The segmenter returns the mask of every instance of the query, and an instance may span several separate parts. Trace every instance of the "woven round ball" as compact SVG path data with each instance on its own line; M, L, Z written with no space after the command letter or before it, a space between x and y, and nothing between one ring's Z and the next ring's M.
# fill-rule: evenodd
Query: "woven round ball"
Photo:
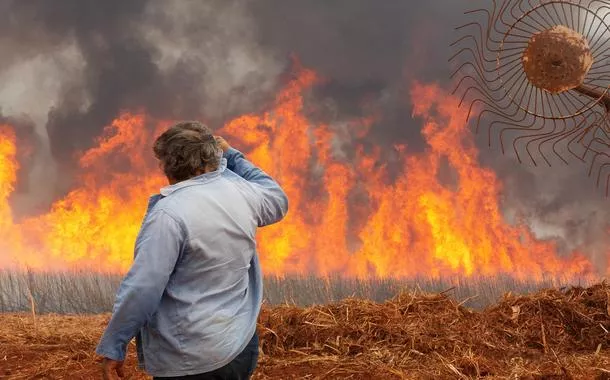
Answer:
M523 68L529 81L536 87L543 89L551 93L558 93L574 89L582 84L593 63L593 59L588 42L581 34L567 27L559 25L538 33L531 37L522 57Z

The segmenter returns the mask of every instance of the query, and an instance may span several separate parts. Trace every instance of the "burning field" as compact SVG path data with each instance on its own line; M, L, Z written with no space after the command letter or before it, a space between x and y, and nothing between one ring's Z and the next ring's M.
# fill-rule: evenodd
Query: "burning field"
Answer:
M314 124L305 117L304 97L318 79L314 71L297 67L293 78L279 94L272 109L260 115L244 115L230 121L217 133L224 136L282 184L291 201L289 215L281 224L260 230L258 238L262 264L267 275L314 274L323 276L336 273L356 277L401 277L457 275L468 276L492 276L507 273L516 278L541 279L545 276L572 278L603 275L584 255L576 251L559 256L555 242L537 240L527 224L506 222L501 209L502 184L492 170L479 166L477 149L466 121L467 109L458 109L458 100L435 85L412 83L413 117L422 119L424 126L422 133L428 146L424 153L410 153L407 145L396 144L393 148L393 169L400 168L399 177L381 160L382 151L364 141L376 114L352 121L341 130ZM47 269L72 267L89 268L98 271L124 271L130 264L133 245L148 197L165 183L151 157L150 146L156 133L148 133L151 124L157 132L171 122L152 120L143 114L124 113L110 124L94 146L79 156L80 175L77 187L53 205L48 213L14 222L8 200L15 185L18 167L15 135L7 124L0 129L0 237L0 247L5 254L0 257L0 265ZM347 156L340 145L348 142L356 154Z
M0 5L0 28L28 30L0 42L14 53L0 57L0 79L25 78L19 71L83 61L65 71L56 102L38 108L37 97L23 101L39 118L30 129L46 138L37 139L8 101L21 87L0 88L0 107L7 103L10 117L0 112L0 312L0 379L93 379L99 370L93 351L107 320L118 277L131 266L134 241L150 196L166 184L152 156L151 144L160 131L186 115L208 117L216 132L277 180L289 196L290 210L283 222L260 230L257 238L267 297L259 321L262 354L256 379L272 379L411 379L610 379L610 286L602 280L610 274L608 206L582 187L583 179L564 167L542 172L517 169L516 161L481 151L466 116L477 115L447 90L448 86L417 74L439 61L425 46L440 46L437 30L427 25L434 16L420 17L415 10L436 11L428 2L397 2L351 1L349 8L298 1L259 1L250 9L236 1L199 3L134 1L106 6L80 0L63 2L50 10L44 2L6 2ZM295 52L284 66L274 61L284 44ZM450 295L452 286L459 290L482 278L488 282L465 293ZM20 66L38 49L42 57L48 49L51 59ZM144 374L136 372L132 347L128 362L130 379L144 379ZM406 17L422 29L404 36ZM33 80L42 93L54 83ZM474 304L471 297L487 292L484 302ZM314 287L294 278L315 278ZM261 41L250 41L256 29Z
M393 177L391 167L380 163L381 150L363 142L375 119L375 114L350 122L343 130L310 123L304 114L304 103L309 89L320 79L313 71L299 67L268 112L237 117L218 131L281 182L291 200L291 211L284 222L261 230L258 238L262 264L267 276L315 275L322 277L339 274L346 278L489 277L507 275L517 280L542 281L545 277L594 281L606 273L580 252L560 255L554 242L537 239L526 223L507 223L501 209L502 185L492 170L479 166L478 153L457 100L435 85L412 83L413 116L424 121L423 135L429 147L422 153L411 153L408 146L397 144L392 153L401 175ZM605 283L585 289L549 290L529 296L509 296L482 311L473 311L443 294L404 293L380 305L360 298L305 308L293 306L265 306L258 323L263 353L256 378L353 378L443 378L604 379L610 377L610 288ZM76 267L96 272L123 272L130 264L133 243L148 196L165 183L148 157L153 134L146 131L152 125L157 131L170 124L136 113L124 113L109 125L94 147L79 155L80 185L54 204L49 212L20 220L13 218L9 201L19 171L17 138L9 124L0 129L0 249L0 266L6 269L28 267L33 273ZM7 314L0 316L0 375L12 379L56 378L93 379L99 367L92 352L108 316L34 315ZM340 143L350 141L358 154L346 155ZM30 289L34 311L44 294L35 297ZM145 378L144 374L131 370L131 378ZM441 174L449 169L449 180ZM131 355L128 366L135 365Z
M479 166L478 152L457 101L438 86L412 83L413 116L424 121L422 133L429 147L422 153L411 153L406 145L396 144L392 153L401 175L393 177L390 165L380 164L381 151L363 142L376 117L374 112L339 129L314 124L305 117L304 103L309 89L320 79L313 71L299 67L267 113L238 116L218 131L279 180L289 195L292 209L284 222L261 230L258 238L262 264L267 276L313 275L322 277L339 274L346 278L489 277L507 275L517 280L541 281L546 277L595 281L607 273L579 251L562 256L554 242L537 239L526 223L507 223L501 209L502 185L492 170ZM482 311L472 311L444 294L404 293L381 304L359 298L304 308L293 306L265 306L259 320L262 354L256 378L347 378L358 379L423 378L610 379L610 287L605 283L591 287L544 291L528 296L509 295ZM10 124L0 128L0 249L0 266L8 270L27 266L34 273L77 267L95 272L120 273L129 267L134 240L148 196L165 183L148 157L153 134L146 131L152 125L157 132L171 122L155 120L141 113L124 113L109 125L94 147L79 155L80 185L54 204L49 212L20 220L13 218L9 201L19 171L17 139ZM82 316L38 315L5 314L0 317L0 376L12 379L92 379L99 369L93 351L108 315ZM348 140L358 154L347 155L340 146ZM130 368L130 378L145 378L144 374ZM35 311L40 298L32 295L32 305ZM127 365L134 367L133 349Z
M337 303L303 309L291 306L265 307L260 315L259 328L262 351L255 379L466 379L471 378L506 379L610 379L610 333L610 286L605 283L587 288L572 288L564 291L548 290L529 296L508 296L482 312L473 312L443 294L404 293L382 304L378 304L360 299L350 299ZM0 377L11 379L93 379L99 376L99 361L92 353L108 317L104 315L94 316L40 316L7 314L0 317ZM127 379L144 379L148 377L135 369L134 350L131 346L127 364Z

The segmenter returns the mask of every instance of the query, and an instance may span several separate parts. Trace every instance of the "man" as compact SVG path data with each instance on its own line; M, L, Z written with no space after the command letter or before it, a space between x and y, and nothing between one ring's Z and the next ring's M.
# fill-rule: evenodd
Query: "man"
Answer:
M256 334L256 323L262 300L262 277L256 250L255 229L278 222L287 212L288 203L285 193L272 178L246 160L240 152L230 147L222 138L214 137L208 128L197 122L183 122L172 127L161 135L154 144L154 152L170 184L150 200L144 221L136 241L134 262L119 288L111 319L96 351L103 359L103 379L122 378L127 345L135 336L140 366L156 379L249 379L258 359L258 338Z

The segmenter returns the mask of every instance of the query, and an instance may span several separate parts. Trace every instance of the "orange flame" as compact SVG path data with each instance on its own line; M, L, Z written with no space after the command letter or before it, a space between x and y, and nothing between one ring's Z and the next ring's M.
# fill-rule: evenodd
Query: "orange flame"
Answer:
M0 251L5 252L12 247L6 247L6 242L10 241L13 227L13 219L11 209L8 202L9 197L13 191L16 180L16 173L18 168L18 164L16 160L16 155L15 136L11 129L7 126L0 125ZM0 254L0 266L5 265L6 256Z
M407 146L396 146L404 174L391 182L387 168L376 164L379 153L364 154L364 147L354 146L360 154L351 162L338 158L333 149L337 135L332 126L312 124L304 115L303 93L318 81L316 73L300 68L298 74L279 94L273 109L260 115L244 115L229 122L219 132L247 153L248 158L271 174L282 184L290 199L290 212L282 223L260 230L258 238L262 264L266 274L283 275L292 273L325 275L336 273L351 276L405 277L458 275L467 276L507 273L520 278L541 278L544 274L574 276L593 273L591 263L577 252L567 258L558 257L553 243L537 241L526 226L511 226L503 220L499 204L502 188L493 171L478 166L478 153L465 122L465 111L457 107L458 101L434 85L413 84L412 89L414 116L425 120L423 134L429 146L425 154L409 155ZM15 139L10 129L0 127L0 233L2 237L0 266L15 264L48 269L73 265L92 267L99 270L125 271L131 262L133 244L149 196L165 183L152 159L150 149L154 136L144 126L153 122L143 115L125 113L106 128L96 147L85 152L79 160L82 171L81 186L54 204L49 213L17 222L13 221L8 201L16 180ZM351 121L349 133L360 137L371 128L372 118ZM438 178L445 161L454 173L455 184L446 184ZM166 126L167 122L159 122L156 131ZM126 172L116 170L125 166L131 169Z

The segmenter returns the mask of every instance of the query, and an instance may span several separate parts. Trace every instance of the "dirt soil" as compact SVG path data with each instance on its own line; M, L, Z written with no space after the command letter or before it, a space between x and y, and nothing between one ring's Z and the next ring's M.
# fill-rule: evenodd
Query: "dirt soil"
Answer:
M306 308L288 306L264 307L259 320L262 353L254 379L467 379L474 378L497 379L610 379L610 285L603 283L589 288L551 289L529 296L508 295L497 304L481 312L470 311L443 294L404 293L390 301L380 304L358 299L350 299L339 303ZM92 352L108 320L109 315L81 316L2 314L0 318L0 379L100 379L99 358ZM150 379L136 368L133 344L126 364L127 379Z

